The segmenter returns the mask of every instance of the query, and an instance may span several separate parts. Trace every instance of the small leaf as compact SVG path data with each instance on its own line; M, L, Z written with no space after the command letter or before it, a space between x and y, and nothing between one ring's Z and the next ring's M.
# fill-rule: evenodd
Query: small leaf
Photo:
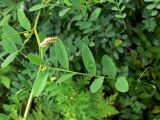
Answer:
M1 76L0 79L1 79L1 83L7 88L9 89L10 87L11 79L5 76Z
M157 10L153 10L151 13L151 16L154 16L158 14L158 11Z
M59 12L59 16L62 17L71 9L69 8L65 8L67 9L64 9Z
M118 11L120 9L116 7L114 7L110 8L114 11Z
M16 57L18 53L17 52L13 52L15 53L10 54L3 62L1 65L2 68L4 68L10 64Z
M67 52L63 43L60 39L58 39L55 45L56 55L58 61L63 68L68 69L69 69L69 62Z
M119 77L116 82L115 85L116 89L121 92L123 92L123 93L128 91L129 89L128 83L125 77Z
M99 90L103 83L104 79L104 77L102 76L98 78L93 81L90 87L90 91L93 93L95 93Z
M35 54L29 54L28 57L30 61L34 64L39 65L43 64L44 61L43 61L41 57Z
M25 29L29 31L31 31L31 26L30 22L26 16L22 9L19 9L17 10L18 20L21 26Z
M91 21L95 21L98 17L101 11L101 8L96 8L92 13L89 19Z
M116 39L114 43L114 44L116 47L121 45L122 44L122 40L118 39Z
M154 9L156 6L156 4L150 4L145 8L150 9Z
M93 56L89 48L87 47L89 46L83 45L82 50L82 59L85 67L88 72L95 75L96 73L96 64Z
M40 71L37 76L35 81L33 85L32 92L34 97L38 97L44 89L44 88L46 84L46 82L48 78L48 72L46 71Z
M154 0L143 0L146 2L152 2Z
M57 80L57 83L61 83L67 80L73 76L74 75L76 74L66 74L62 76Z
M51 4L38 4L33 6L28 10L31 12L44 8L49 6Z
M109 78L114 79L116 77L117 71L116 67L114 63L111 58L107 55L104 55L102 58L103 74L106 75L108 75Z
M120 10L121 11L122 11L127 7L123 5Z

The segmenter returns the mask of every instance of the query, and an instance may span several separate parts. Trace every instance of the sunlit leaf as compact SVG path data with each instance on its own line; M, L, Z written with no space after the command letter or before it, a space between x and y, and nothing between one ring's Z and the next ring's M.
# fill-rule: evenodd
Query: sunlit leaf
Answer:
M93 56L89 48L87 47L89 46L83 45L82 50L82 59L85 67L88 72L95 75L96 73L96 64Z
M116 67L114 63L111 58L107 55L104 55L102 58L103 74L106 75L108 75L109 78L114 79L116 77L117 71Z
M43 61L41 57L35 54L29 54L28 57L30 61L34 64L39 65L43 64L44 61Z
M17 49L15 41L14 41L9 37L7 37L7 34L3 33L2 34L2 39L3 37L1 44L2 42L2 46L7 53L13 53L17 51L19 49Z
M17 52L13 52L15 53L10 54L3 62L1 65L2 68L4 68L8 66L16 57L18 53Z
M73 76L75 74L72 73L70 74L66 74L60 77L57 81L57 83L61 83L67 80Z
M104 77L102 76L98 78L93 81L90 87L90 91L93 93L95 93L99 90L103 83L104 79Z
M28 10L31 12L36 11L43 8L47 7L51 4L38 4L33 6Z
M7 24L2 27L4 35L3 37L5 37L5 38L13 41L17 44L22 44L22 40L19 34L19 32L9 25Z
M55 45L56 52L56 56L58 61L63 68L68 69L69 69L69 62L67 52L63 43L60 39L58 39Z
M101 11L101 8L96 8L92 13L89 19L90 21L94 21L98 18Z
M65 8L67 9L64 9L59 12L59 16L62 17L71 9L69 8Z
M46 71L40 71L37 76L34 82L32 90L33 96L38 97L44 89L46 84L46 82L48 78L48 72Z
M123 93L128 91L129 87L128 83L125 77L119 77L116 82L115 85L116 89L121 92L123 92Z
M31 26L30 22L26 16L22 9L19 9L17 10L18 20L21 26L25 29L29 31L31 30Z
M5 76L1 76L0 78L0 82L7 88L9 89L10 87L11 79L9 77Z

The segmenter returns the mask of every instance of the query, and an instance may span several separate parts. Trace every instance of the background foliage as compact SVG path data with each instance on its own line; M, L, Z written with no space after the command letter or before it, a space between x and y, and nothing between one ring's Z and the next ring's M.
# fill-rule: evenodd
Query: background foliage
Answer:
M3 120L13 119L17 120L22 119L24 114L31 90L34 96L29 113L27 117L28 120L41 120L45 119L50 120L54 119L58 120L62 119L67 120L92 120L115 119L121 120L124 119L133 119L131 120L141 119L148 120L146 119L160 120L160 87L160 76L159 72L160 68L160 21L159 16L160 0L46 0L42 1L38 0L0 0L0 34L1 38L0 57L1 66L0 73L0 119ZM39 46L45 38L55 36L58 38L56 43L47 45L41 49ZM39 82L34 83L35 80Z

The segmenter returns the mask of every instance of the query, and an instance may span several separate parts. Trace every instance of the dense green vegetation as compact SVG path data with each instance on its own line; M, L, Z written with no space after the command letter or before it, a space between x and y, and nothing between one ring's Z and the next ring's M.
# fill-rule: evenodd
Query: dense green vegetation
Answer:
M159 12L160 6L160 0L41 0L0 0L0 82L0 120L104 120L108 119L119 120L160 120L160 95L159 91L160 81L160 76L159 72L160 68L160 16Z

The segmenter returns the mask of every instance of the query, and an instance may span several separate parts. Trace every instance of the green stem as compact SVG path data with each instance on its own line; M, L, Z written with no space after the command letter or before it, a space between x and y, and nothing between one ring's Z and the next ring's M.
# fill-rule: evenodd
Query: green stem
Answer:
M64 69L56 68L51 67L47 66L45 66L49 69L47 70L52 70L66 72L76 74L84 76L91 76L100 77L102 76L90 74L78 72L73 71ZM103 77L107 79L109 78L107 77Z
M39 50L39 54L43 60L43 52L41 47L40 49L40 39L37 31L37 27L41 12L42 11L39 11L36 17L35 23L33 28L33 32L35 33L36 38ZM26 120L30 107L32 102L33 96L33 95L32 91L31 91L29 99L27 104L23 118L23 120ZM38 72L37 73L40 71L41 67L40 65Z
M35 35L36 37L39 50L39 55L40 55L42 59L44 59L43 54L43 50L40 46L40 39L38 34L37 29L38 22L40 17L41 11L39 11L35 21L34 30Z
M28 101L25 112L23 118L23 120L26 120L30 107L32 102L33 96L32 91L31 91Z

